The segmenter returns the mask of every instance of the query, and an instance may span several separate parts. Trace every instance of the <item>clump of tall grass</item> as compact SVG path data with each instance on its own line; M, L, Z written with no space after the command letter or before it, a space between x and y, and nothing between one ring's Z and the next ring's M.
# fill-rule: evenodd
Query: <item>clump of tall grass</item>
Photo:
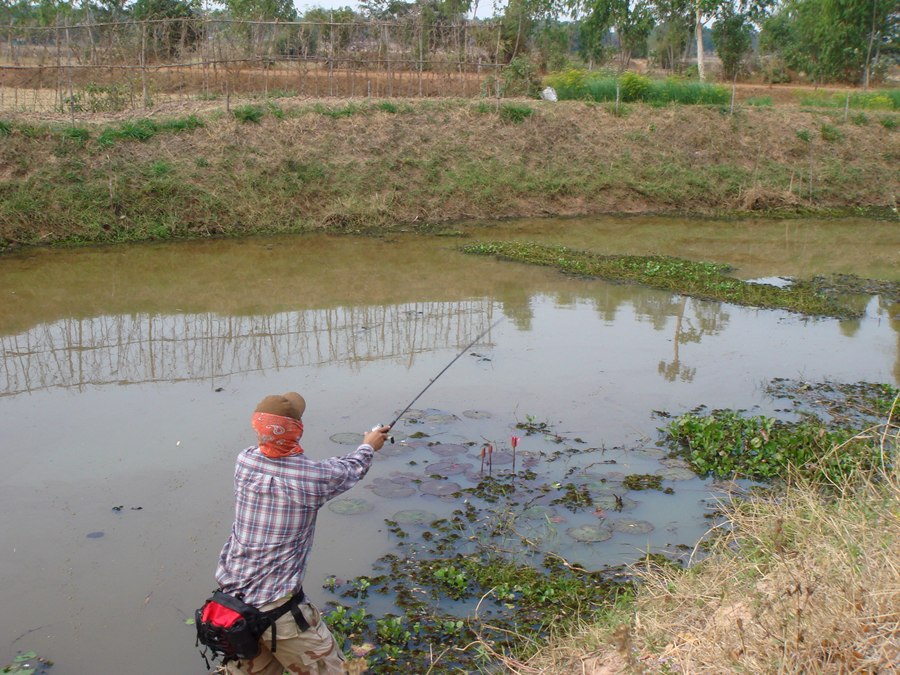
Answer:
M722 105L729 101L730 95L727 89L719 85L672 77L664 79L654 79L631 72L626 72L617 77L604 73L571 69L563 72L548 75L544 81L544 85L554 87L560 100L591 100L597 102L607 102L616 100L642 102L654 105L664 105L675 103L691 105L696 104L709 104Z
M147 118L134 121L124 122L117 127L107 127L99 134L98 143L103 147L109 147L119 140L144 142L159 133L177 133L193 130L204 126L203 120L193 114L185 117L158 121Z
M253 123L258 124L265 114L265 109L261 106L246 104L248 105L239 106L233 109L232 113L235 119L244 123Z

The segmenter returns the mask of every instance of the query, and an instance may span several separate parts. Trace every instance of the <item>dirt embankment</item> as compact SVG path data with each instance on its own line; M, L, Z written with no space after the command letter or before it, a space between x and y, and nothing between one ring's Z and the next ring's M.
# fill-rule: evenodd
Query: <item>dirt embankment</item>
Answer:
M792 109L740 107L735 114L717 107L623 107L617 115L611 106L569 102L506 102L499 106L469 101L416 101L407 103L329 102L284 99L260 108L259 121L242 121L220 103L197 110L185 106L155 111L141 130L140 119L100 118L71 127L61 119L53 122L13 119L1 120L8 131L0 144L0 245L66 241L104 241L322 229L369 230L404 224L428 225L465 219L622 212L867 211L896 215L900 142L894 113L850 114ZM203 125L180 123L194 113Z

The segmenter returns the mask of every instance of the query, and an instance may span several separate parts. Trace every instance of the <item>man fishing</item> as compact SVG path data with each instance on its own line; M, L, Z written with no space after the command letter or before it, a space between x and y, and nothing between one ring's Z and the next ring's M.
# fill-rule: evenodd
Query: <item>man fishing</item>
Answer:
M220 591L264 612L285 610L259 638L259 654L252 658L226 661L225 669L233 675L281 675L285 672L314 675L344 675L344 655L318 611L304 594L302 584L313 541L318 510L330 499L349 490L367 474L376 451L382 448L388 436L389 426L380 426L363 435L362 444L354 451L340 457L318 460L307 457L299 443L303 430L302 416L307 404L299 393L266 396L256 408L252 417L252 425L258 437L258 444L238 454L235 472L235 519L232 531L220 554L216 577Z

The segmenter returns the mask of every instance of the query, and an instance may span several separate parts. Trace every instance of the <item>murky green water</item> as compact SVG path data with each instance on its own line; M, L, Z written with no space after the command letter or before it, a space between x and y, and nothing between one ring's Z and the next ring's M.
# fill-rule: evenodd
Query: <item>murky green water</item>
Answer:
M249 414L263 395L297 389L308 399L304 445L312 456L345 451L332 437L389 420L468 342L495 321L503 319L417 402L416 408L437 416L397 427L398 442L418 430L430 441L464 446L450 460L471 466L446 478L464 488L478 481L483 442L499 448L492 471L509 470L502 455L513 432L523 436L520 459L533 452L540 478L658 472L658 410L678 414L702 404L771 413L778 404L765 396L765 384L773 377L900 383L899 310L870 297L864 320L841 322L697 301L640 288L563 277L550 270L463 256L455 250L459 239L399 236L390 241L325 237L274 238L67 251L38 251L0 259L0 411L3 421L0 542L0 631L9 653L33 649L54 660L57 675L127 672L204 673L186 619L212 588L214 565L231 523L231 475L235 453L252 442ZM528 238L615 253L656 253L733 263L742 279L837 272L900 280L900 226L867 221L691 222L660 219L517 221L470 230L482 239ZM429 476L429 466L449 459L430 448L396 444L348 496L367 500L374 509L353 517L323 509L306 588L321 605L331 596L319 587L329 573L346 578L366 573L395 544L382 521L398 510L423 508L440 515L458 507L456 501L423 494L386 498L371 488L401 472ZM671 482L676 494L631 491L628 512L607 513L609 520L633 518L654 524L649 534L620 533L599 544L579 544L567 531L595 521L596 515L559 509L547 528L529 532L557 552L594 566L631 560L647 549L675 554L693 545L709 525L703 517L715 492L698 478ZM564 441L514 431L516 424L530 420L546 422ZM553 458L560 447L583 451Z

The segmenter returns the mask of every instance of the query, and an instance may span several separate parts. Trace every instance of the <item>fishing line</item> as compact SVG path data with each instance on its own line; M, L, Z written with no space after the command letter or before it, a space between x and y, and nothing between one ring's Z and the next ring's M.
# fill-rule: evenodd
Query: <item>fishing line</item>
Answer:
M489 332L505 319L500 318L489 326L474 339L469 343L415 396L409 403L393 420L388 426L392 428L400 419L431 386L461 357ZM382 425L378 425L372 430L376 430ZM390 439L393 444L393 437Z

